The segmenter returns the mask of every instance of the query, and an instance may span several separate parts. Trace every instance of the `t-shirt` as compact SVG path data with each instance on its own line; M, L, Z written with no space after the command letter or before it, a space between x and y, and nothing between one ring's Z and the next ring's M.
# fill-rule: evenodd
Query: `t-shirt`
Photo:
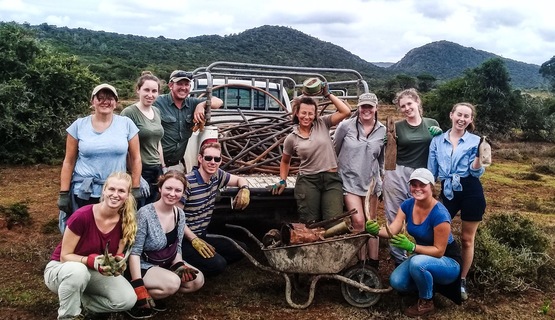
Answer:
M385 127L382 123L378 121L370 134L367 137L361 124L356 122L358 118L354 117L343 121L338 125L335 131L334 140L335 150L338 156L339 174L343 183L343 190L360 196L365 196L371 181L374 178L379 189L374 188L374 192L381 192L381 184L380 171L383 171L384 165L383 138L385 134Z
M122 227L122 223L121 218L117 223L113 229L107 233L102 233L98 228L95 221L93 213L93 205L86 205L75 211L67 220L67 227L80 238L73 252L78 255L87 256L90 254L104 254L106 244L109 244L108 252L115 256L118 250L119 244L123 234ZM60 261L62 242L60 242L51 256L50 260Z
M161 141L166 165L169 166L176 165L184 156L188 140L192 134L192 129L194 125L194 110L199 103L206 101L205 98L186 97L180 109L176 106L170 94L159 95L154 104L160 111L162 125L164 130L164 134Z
M317 118L314 122L308 138L304 138L299 133L297 124L293 128L293 132L286 137L283 148L283 153L292 156L298 156L300 159L299 174L303 175L314 174L322 172L326 172L337 167L337 159L329 131L331 127L331 115L327 115Z
M429 147L432 137L428 130L429 126L440 126L436 120L429 118L423 118L419 126L412 126L405 120L400 120L395 123L397 139L397 164L416 169L417 168L422 168L427 166Z
M451 224L451 218L449 212L443 204L438 201L424 221L420 224L416 225L413 219L413 210L415 202L415 198L410 198L404 201L403 201L400 207L403 212L406 216L407 228L407 232L412 236L413 236L417 244L427 246L433 245L434 241L434 228L438 225L444 222ZM454 239L451 231L448 238L448 244L452 243Z
M103 183L112 172L127 172L127 158L129 141L140 131L131 119L117 115L113 115L112 122L108 128L102 132L96 132L92 125L92 116L76 119L67 129L68 134L78 141L78 154L73 174L72 181L74 184L73 189L75 194L80 194L80 190L83 180L89 178L93 180L92 189L89 190L89 186L83 186L85 193L89 193L93 197L101 197Z
M209 181L205 182L200 174L198 167L194 166L192 171L187 174L186 200L184 207L187 223L190 229L198 236L205 236L207 228L210 222L214 207L217 191L227 185L230 179L230 174L220 169L213 175L211 176Z
M164 133L164 130L161 123L160 112L156 107L152 107L154 115L153 119L147 118L139 109L136 104L134 104L123 109L120 115L128 117L132 120L139 129L140 153L142 164L148 166L155 166L161 164L158 146Z

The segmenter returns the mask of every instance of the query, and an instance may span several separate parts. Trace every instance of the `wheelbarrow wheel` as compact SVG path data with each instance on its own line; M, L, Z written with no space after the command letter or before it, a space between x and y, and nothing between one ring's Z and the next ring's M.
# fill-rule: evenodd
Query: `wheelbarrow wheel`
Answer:
M371 307L379 301L382 296L378 293L374 293L361 290L346 283L342 282L341 285L341 290L344 298L350 305L361 308ZM356 265L345 271L343 275L347 278L357 282L370 288L381 289L382 285L380 278L373 267Z

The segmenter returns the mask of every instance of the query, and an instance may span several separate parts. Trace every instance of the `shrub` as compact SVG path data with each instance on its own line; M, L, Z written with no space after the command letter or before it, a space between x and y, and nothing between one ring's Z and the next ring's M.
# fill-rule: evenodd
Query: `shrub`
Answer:
M9 207L0 206L0 213L5 219L7 223L7 228L10 229L16 225L26 226L31 224L31 218L28 210L29 208L26 202L18 202L7 206Z
M520 151L517 149L501 149L495 151L495 157L507 160L518 161L522 161L524 158Z
M473 277L476 287L486 293L499 292L518 292L532 287L541 286L544 278L555 279L555 270L548 267L552 260L546 252L549 247L549 240L545 233L538 228L532 221L516 213L512 214L494 215L478 231L475 244L475 251ZM551 274L545 274L546 270L551 270Z
M532 166L532 170L537 173L551 175L555 175L555 161L549 160L542 163L535 164Z

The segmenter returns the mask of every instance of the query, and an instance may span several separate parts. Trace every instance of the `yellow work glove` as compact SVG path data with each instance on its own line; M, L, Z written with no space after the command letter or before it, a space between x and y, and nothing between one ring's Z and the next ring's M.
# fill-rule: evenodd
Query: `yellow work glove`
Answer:
M197 252L204 258L210 258L214 257L215 253L215 248L197 236L196 238L192 239L191 241L192 245Z
M250 190L246 187L241 187L233 201L233 205L232 209L240 210L244 210L248 205L250 202Z

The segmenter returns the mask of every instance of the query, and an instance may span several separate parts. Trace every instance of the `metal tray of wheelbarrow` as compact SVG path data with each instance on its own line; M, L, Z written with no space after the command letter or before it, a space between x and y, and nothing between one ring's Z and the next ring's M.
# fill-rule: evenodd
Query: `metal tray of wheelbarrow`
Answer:
M372 236L366 233L336 236L331 238L309 243L300 244L271 248L262 248L269 265L273 268L278 271L289 273L316 274L335 274L340 272L346 267L356 254L367 241Z

